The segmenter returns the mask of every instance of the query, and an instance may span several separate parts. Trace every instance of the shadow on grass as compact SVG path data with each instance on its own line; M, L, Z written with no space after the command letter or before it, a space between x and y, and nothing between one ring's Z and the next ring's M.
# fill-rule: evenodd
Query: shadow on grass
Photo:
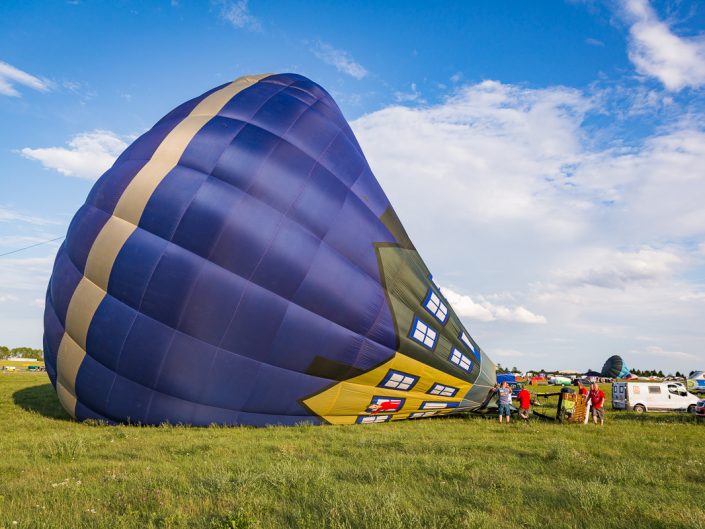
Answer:
M63 420L72 420L62 407L52 385L48 383L42 385L34 386L17 391L13 395L13 399L15 404L28 411L35 412L49 418Z

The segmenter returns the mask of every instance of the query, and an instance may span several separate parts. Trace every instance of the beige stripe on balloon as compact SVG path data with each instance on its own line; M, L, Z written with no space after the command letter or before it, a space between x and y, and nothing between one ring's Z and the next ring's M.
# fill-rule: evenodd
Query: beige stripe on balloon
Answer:
M84 275L74 292L68 307L65 328L57 356L57 394L62 405L75 419L76 397L76 379L85 354L88 329L98 307L105 297L111 272L118 254L129 237L135 231L149 200L160 183L177 164L189 144L201 128L211 119L237 94L270 74L241 77L202 100L164 139L155 151L151 158L135 176L122 194L111 217L103 227L93 243L87 259Z

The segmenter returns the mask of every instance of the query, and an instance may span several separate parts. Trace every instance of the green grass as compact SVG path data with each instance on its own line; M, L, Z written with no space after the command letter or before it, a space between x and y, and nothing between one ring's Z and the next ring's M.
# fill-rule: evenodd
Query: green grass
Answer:
M490 527L601 528L634 527L705 528L705 425L684 414L650 414L607 413L605 428L537 422L500 427L494 420L482 418L446 418L364 426L272 428L111 427L78 423L68 420L44 374L14 373L0 375L0 527L113 528L131 527L206 528L447 528Z
M0 367L7 366L13 366L19 369L24 368L30 365L44 366L44 361L34 360L29 359L24 361L18 361L0 360Z

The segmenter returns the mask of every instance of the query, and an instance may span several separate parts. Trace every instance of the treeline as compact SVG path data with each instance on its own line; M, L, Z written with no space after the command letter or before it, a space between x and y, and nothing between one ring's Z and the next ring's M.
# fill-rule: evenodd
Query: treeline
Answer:
M661 370L655 371L657 370L648 370L630 369L631 373L638 376L643 377L655 376L660 377L668 376L683 377L687 376L677 370L674 375L670 373L666 376Z
M662 370L649 370L631 369L630 372L639 377L647 377L654 376L659 377L672 376L685 378L687 376L676 370L675 374L672 373L664 374ZM517 367L507 368L498 363L497 366L497 372L501 373L520 372ZM540 369L538 370L529 370L530 372L537 373L556 373L559 371Z
M42 360L43 358L43 351L39 349L35 349L28 347L19 347L10 349L6 346L0 346L0 359L4 359L12 357L20 357L29 359Z

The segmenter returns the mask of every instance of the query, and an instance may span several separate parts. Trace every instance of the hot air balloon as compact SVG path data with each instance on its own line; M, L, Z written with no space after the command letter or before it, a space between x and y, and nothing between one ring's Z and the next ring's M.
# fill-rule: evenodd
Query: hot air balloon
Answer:
M355 136L330 95L315 83L297 74L245 76L176 107L127 149L96 183L70 225L66 238L57 255L47 293L44 342L47 371L63 407L78 420L91 419L114 423L210 425L331 424L377 423L457 412L482 404L495 380L495 367L458 318L430 274L369 167Z
M612 378L624 378L631 374L628 368L621 357L617 355L609 357L603 366L601 372L601 377Z

